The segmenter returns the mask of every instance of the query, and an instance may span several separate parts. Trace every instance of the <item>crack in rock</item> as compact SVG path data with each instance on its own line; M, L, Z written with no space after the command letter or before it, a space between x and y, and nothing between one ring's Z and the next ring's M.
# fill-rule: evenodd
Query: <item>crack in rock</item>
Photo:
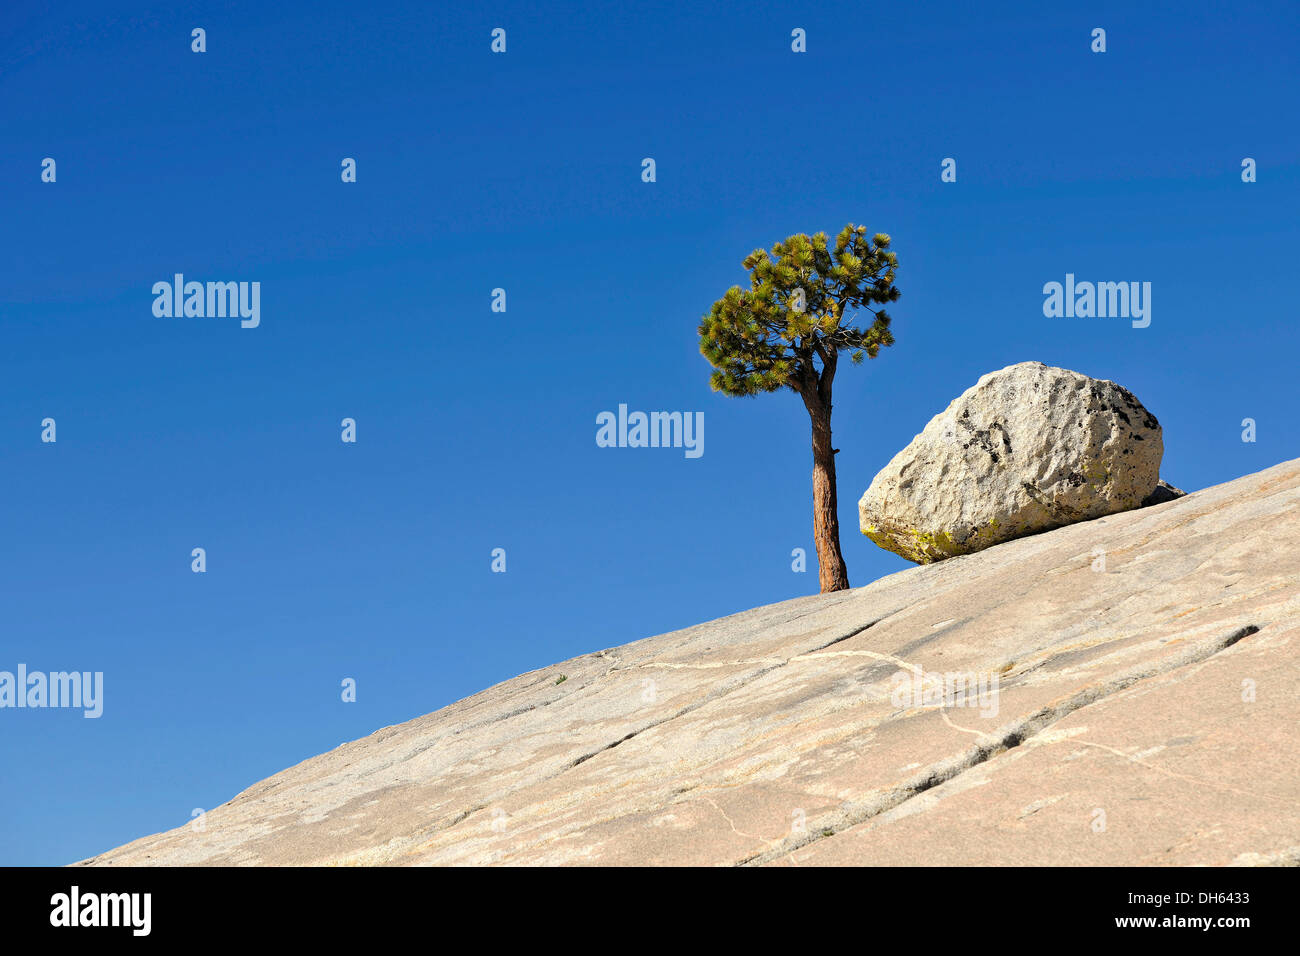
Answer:
M707 695L704 699L660 720L652 722L629 733L623 737L577 758L564 769L571 769L598 755L614 748L644 732L663 725L745 687L769 673L786 666L794 660L801 659L859 635L879 623L883 618L872 621L811 650L788 658L759 659L752 661L723 662L715 666L733 666L749 663L772 663L749 677L733 685ZM685 668L708 667L713 665L676 665ZM654 666L655 662L648 662L638 667ZM660 666L674 666L669 663Z
M635 729L619 738L580 756L551 775L529 782L529 786L547 782L599 755L613 749L645 732L679 718L743 688L764 676L787 665L792 661L818 652L852 638L870 629L890 615L873 620L810 650L787 658L771 658L771 664L736 684L712 691L702 700L683 708L668 716ZM445 833L484 808L487 804L481 804L473 809L459 813L445 825L436 825L421 837L426 841ZM641 667L654 666L654 661L631 668L612 667L606 674L634 670ZM493 802L498 803L516 791L508 791L493 796ZM526 708L509 715L514 716L533 708ZM747 662L728 662L733 665Z
M1207 640L1163 662L1132 669L1108 680L1082 688L1055 704L1044 707L988 734L988 740L958 755L937 761L924 768L901 785L862 800L848 802L844 808L819 820L808 822L808 833L786 839L781 846L741 859L736 865L759 865L776 860L819 839L824 839L878 816L1027 741L1070 714L1123 691L1141 681L1202 662L1260 630L1260 626L1252 624L1239 628L1224 636Z

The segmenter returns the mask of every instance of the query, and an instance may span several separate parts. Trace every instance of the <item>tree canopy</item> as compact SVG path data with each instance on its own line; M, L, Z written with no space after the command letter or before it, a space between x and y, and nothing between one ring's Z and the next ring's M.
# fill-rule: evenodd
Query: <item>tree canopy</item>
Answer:
M889 249L890 237L882 233L867 239L865 226L848 225L839 234L832 249L825 233L794 235L774 245L770 253L759 248L744 259L743 267L750 272L750 290L734 286L714 304L699 326L701 352L715 368L709 380L713 389L733 396L752 395L788 387L806 396L819 390L824 381L828 387L840 351L849 351L855 364L877 355L880 348L894 343L884 305L900 296L893 283L898 259ZM871 314L871 324L852 324L859 310Z

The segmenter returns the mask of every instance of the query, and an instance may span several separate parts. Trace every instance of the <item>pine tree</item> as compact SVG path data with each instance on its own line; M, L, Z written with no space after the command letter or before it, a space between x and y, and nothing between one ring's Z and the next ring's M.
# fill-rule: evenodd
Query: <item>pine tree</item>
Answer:
M713 366L710 387L727 395L746 396L788 388L800 395L810 416L812 429L814 537L818 554L820 586L823 593L849 588L847 569L840 550L834 454L831 437L832 388L840 351L848 351L855 365L894 341L883 305L900 297L894 282L897 260L886 234L866 238L866 227L849 224L839 233L831 250L825 233L793 235L767 251L758 248L742 262L750 277L750 291L733 285L699 324L700 350ZM872 321L864 328L854 325L859 312L871 313Z

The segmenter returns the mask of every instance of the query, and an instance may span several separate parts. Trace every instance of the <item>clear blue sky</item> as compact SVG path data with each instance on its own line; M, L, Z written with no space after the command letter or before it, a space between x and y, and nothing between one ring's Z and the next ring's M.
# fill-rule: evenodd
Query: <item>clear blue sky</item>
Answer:
M1292 3L895 3L541 5L514 1L491 4L149 3L115 15L103 4L8 4L0 18L0 455L0 669L104 671L104 717L89 721L74 711L0 710L0 864L62 864L187 821L261 778L383 726L414 718L532 667L814 591L808 415L791 392L741 401L710 393L695 327L714 299L744 279L743 256L794 232L836 231L849 221L892 234L899 262L894 348L837 378L834 418L845 556L854 586L909 566L857 533L856 501L880 466L983 372L1034 359L1124 383L1165 426L1165 477L1191 491L1300 455L1296 397L1300 7ZM195 279L260 281L262 323L153 317L151 285L178 272ZM595 416L618 407L705 412L705 454L595 447ZM1065 277L1153 283L1152 321L1044 318L1042 285ZM507 54L491 54L489 32L507 28ZM341 158L357 159L358 183L340 182ZM340 442L341 418L357 419L358 443ZM207 29L207 53L190 52L191 28ZM808 573L790 571L794 547L809 550ZM958 182L940 182L942 158L958 160ZM1107 29L1107 53L1090 52L1092 28ZM207 573L190 572L192 548L207 549ZM1242 158L1258 161L1258 183L1241 182ZM1241 442L1242 418L1258 420L1258 442ZM57 420L57 444L39 441L44 417ZM57 160L57 183L40 182L42 158ZM489 311L494 287L507 289L507 313ZM507 573L489 571L494 547L507 549ZM790 51L793 28L807 30L807 54ZM641 182L642 158L657 160L657 183ZM358 702L339 699L345 677L358 680Z

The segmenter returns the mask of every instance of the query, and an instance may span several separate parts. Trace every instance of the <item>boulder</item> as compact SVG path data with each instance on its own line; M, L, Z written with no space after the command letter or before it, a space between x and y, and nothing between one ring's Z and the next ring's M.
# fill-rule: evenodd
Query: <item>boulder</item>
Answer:
M861 531L878 546L921 564L974 552L1008 540L1178 497L1182 493L1167 484L1161 492L1159 470L1163 451L1162 430L1156 418L1126 389L1116 383L1028 361L987 374L940 413L875 478L859 502Z
M1186 492L1161 479L1154 490L1142 503L1143 507L1166 502L1185 496Z

